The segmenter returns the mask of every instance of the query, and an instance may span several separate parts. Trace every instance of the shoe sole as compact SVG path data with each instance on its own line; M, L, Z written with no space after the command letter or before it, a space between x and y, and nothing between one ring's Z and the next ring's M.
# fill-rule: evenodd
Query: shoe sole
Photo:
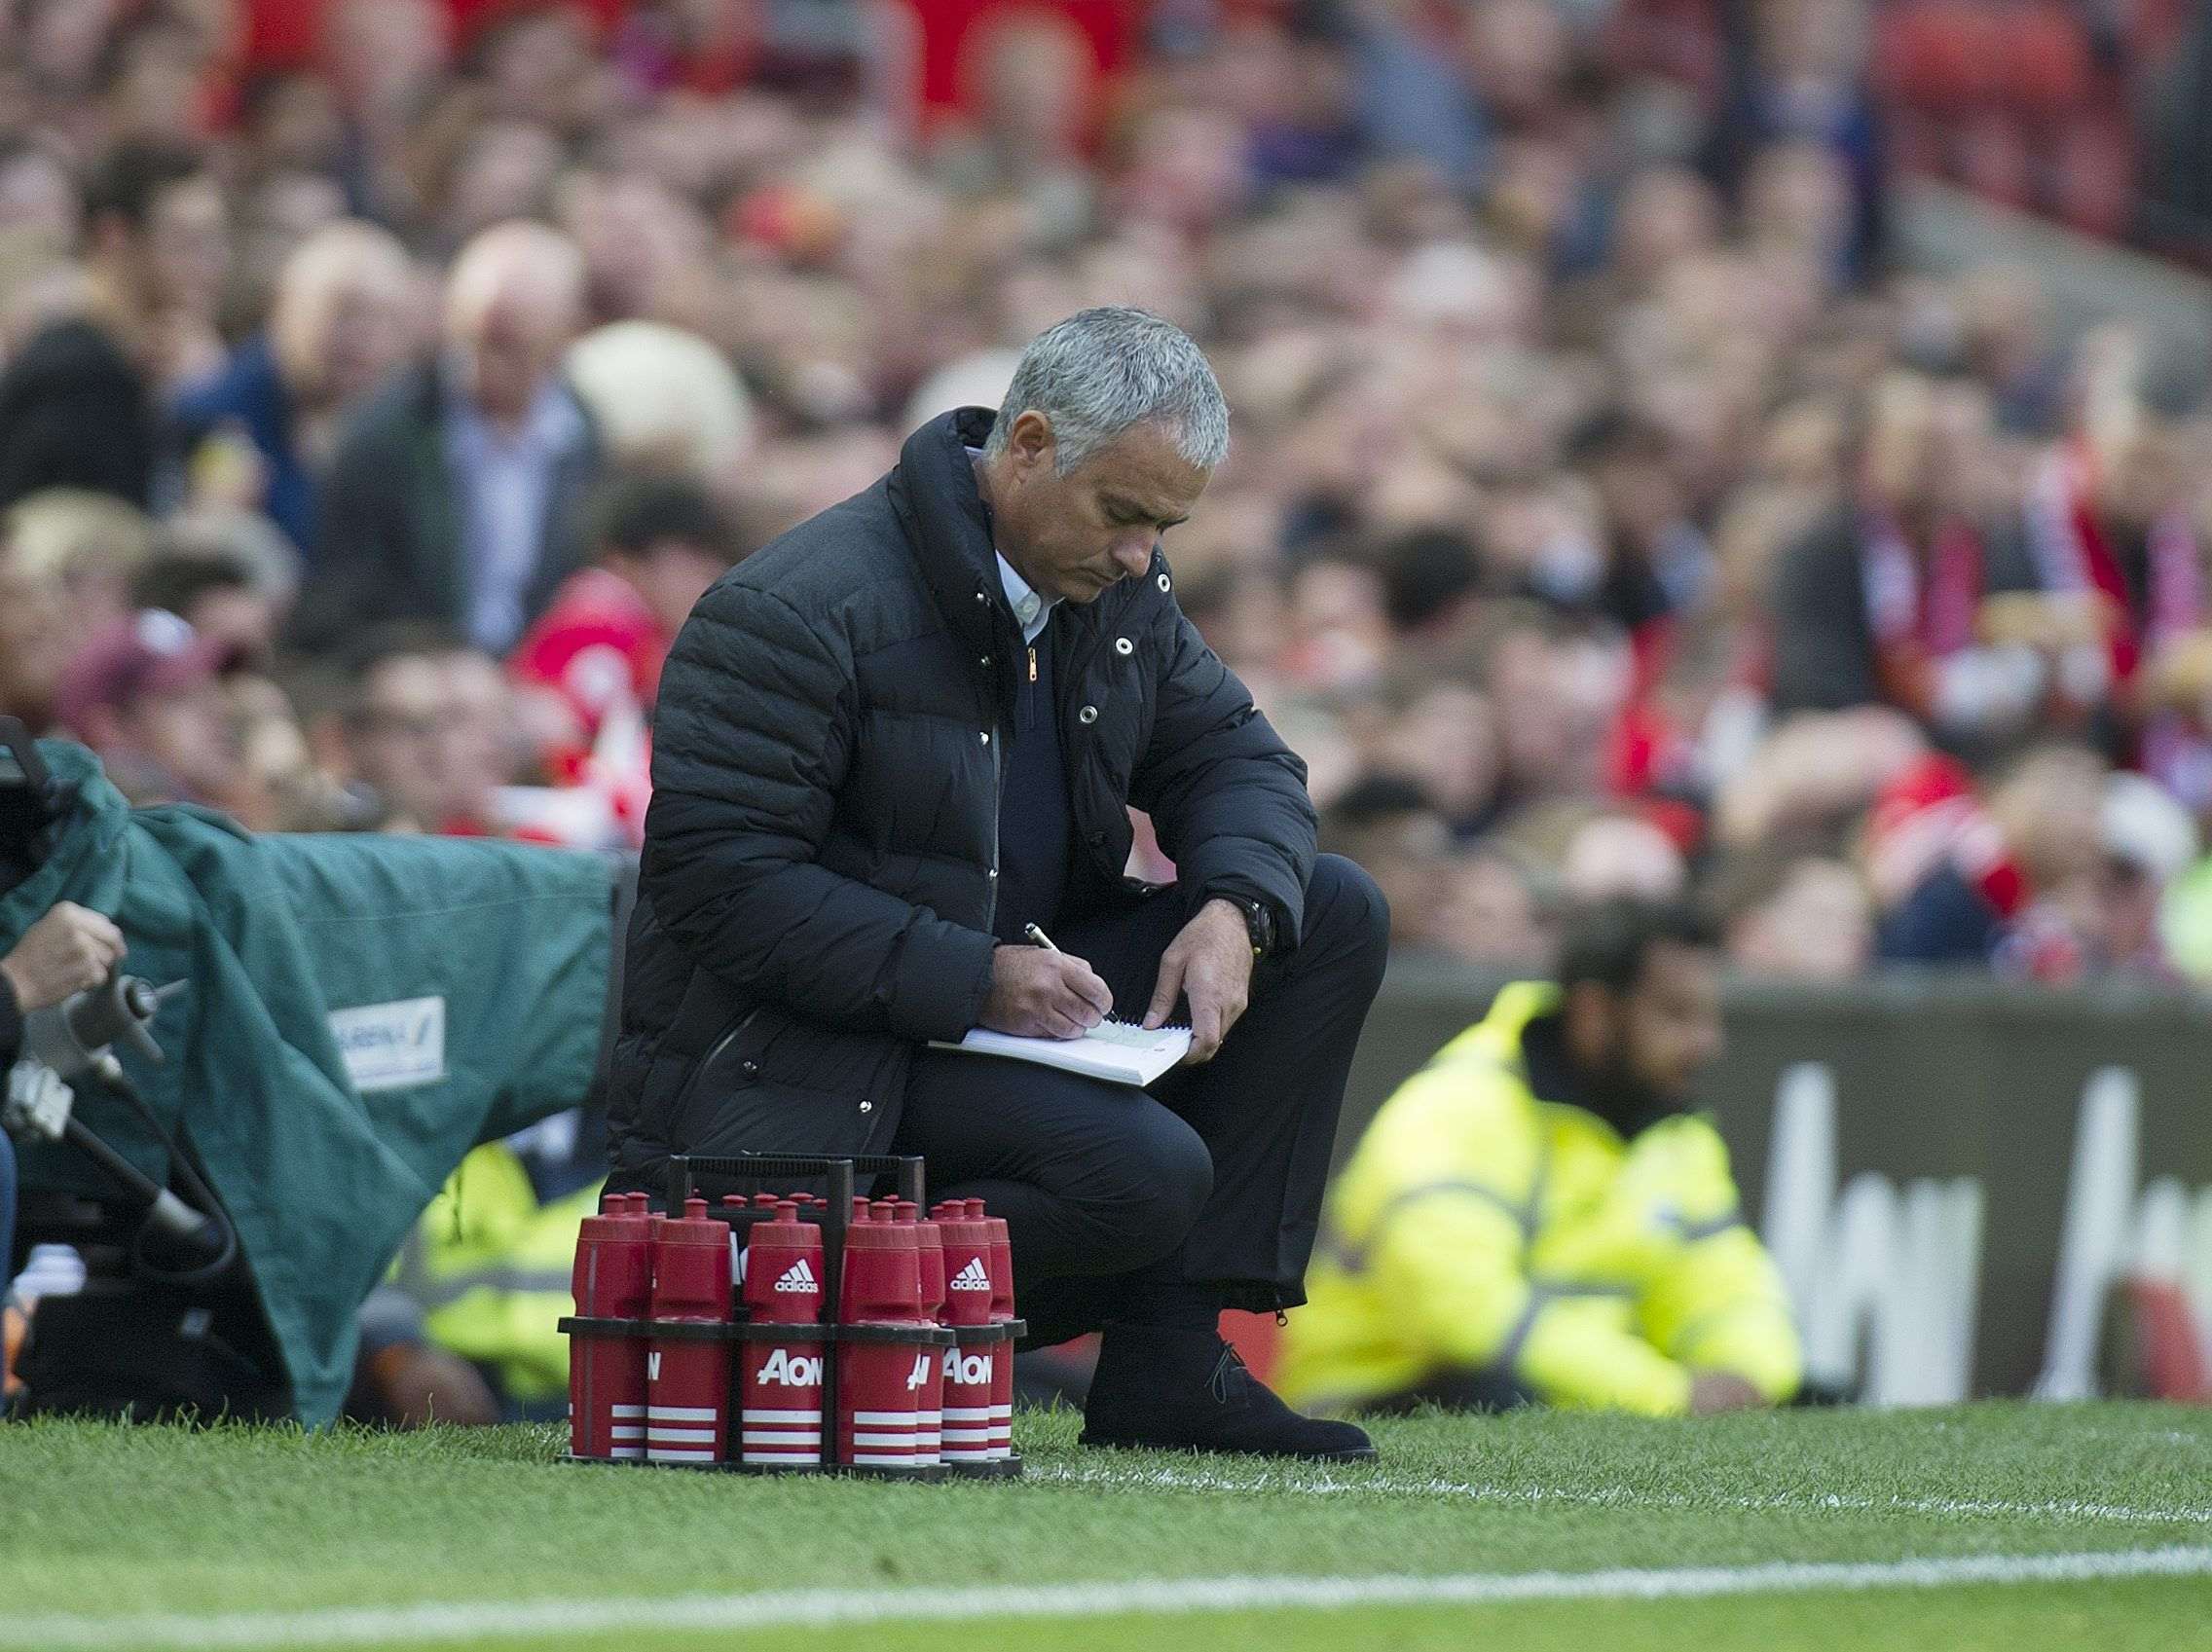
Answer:
M1293 1461L1325 1462L1355 1462L1376 1460L1380 1453L1371 1446L1363 1450L1318 1452L1273 1451L1248 1451L1226 1448L1182 1444L1094 1439L1079 1435L1078 1445L1087 1449L1103 1450L1161 1451L1195 1455L1207 1454L1271 1457Z

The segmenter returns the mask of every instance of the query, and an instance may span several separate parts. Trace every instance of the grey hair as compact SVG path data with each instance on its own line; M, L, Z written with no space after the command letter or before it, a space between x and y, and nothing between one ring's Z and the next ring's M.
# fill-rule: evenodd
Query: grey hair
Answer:
M1161 316L1134 307L1109 306L1080 311L1038 335L1022 352L984 452L994 455L1005 452L1013 424L1024 411L1036 411L1050 420L1055 438L1055 468L1063 476L1108 443L1138 424L1157 422L1164 425L1183 460L1208 472L1225 459L1229 445L1229 413L1220 385L1198 346L1181 329Z

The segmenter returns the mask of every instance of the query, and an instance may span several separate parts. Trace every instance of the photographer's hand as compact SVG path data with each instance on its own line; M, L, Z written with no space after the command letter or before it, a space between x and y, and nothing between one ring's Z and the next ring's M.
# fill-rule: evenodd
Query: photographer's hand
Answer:
M18 1010L26 1013L57 1004L74 993L101 985L126 953L122 932L107 917L70 902L58 902L28 929L12 951L0 960L0 975L13 991Z

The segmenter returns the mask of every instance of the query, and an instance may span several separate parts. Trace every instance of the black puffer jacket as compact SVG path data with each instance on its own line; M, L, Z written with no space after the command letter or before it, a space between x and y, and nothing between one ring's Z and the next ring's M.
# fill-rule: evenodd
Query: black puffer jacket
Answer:
M989 985L1001 750L1015 700L1021 636L1006 604L967 450L985 440L993 415L972 408L932 421L906 441L897 467L878 484L792 531L723 577L700 602L677 641L660 681L649 811L610 1099L615 1176L633 1186L670 1152L884 1152L896 1126L909 1059L919 1041L958 1038L977 1018ZM1192 909L1215 893L1268 900L1284 938L1296 941L1316 829L1303 768L1177 608L1167 564L1156 553L1151 569L1061 618L1059 703L1076 843L1067 905L1081 911L1127 898L1128 803L1150 811Z

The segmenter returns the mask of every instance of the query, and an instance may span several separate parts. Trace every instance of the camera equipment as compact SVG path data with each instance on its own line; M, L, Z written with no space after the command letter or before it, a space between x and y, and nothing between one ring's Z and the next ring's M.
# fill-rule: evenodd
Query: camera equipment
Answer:
M181 980L158 988L136 976L117 975L98 987L24 1016L22 1049L0 1088L0 1127L22 1140L67 1142L97 1165L146 1216L131 1252L135 1269L167 1283L190 1283L213 1277L237 1256L236 1234L179 1145L137 1092L111 1049L119 1041L155 1063L164 1057L147 1028L163 1003L186 986ZM43 864L76 798L76 788L53 778L21 720L0 716L0 891L15 887ZM150 1125L200 1209L139 1170L73 1115L77 1088L89 1081L118 1095Z
M111 1050L116 1042L126 1042L150 1061L164 1058L146 1027L165 1001L186 987L182 980L158 989L138 977L123 975L24 1017L23 1053L8 1075L5 1096L0 1099L0 1127L24 1140L65 1141L92 1159L146 1215L131 1257L138 1270L165 1282L187 1283L213 1276L236 1257L235 1233L190 1161L136 1090ZM90 1080L119 1096L143 1118L168 1150L172 1164L201 1209L138 1170L74 1116L75 1086Z
M24 724L17 717L0 716L0 894L16 886L42 864L51 850L58 823L66 817L75 798L75 786L53 779Z

